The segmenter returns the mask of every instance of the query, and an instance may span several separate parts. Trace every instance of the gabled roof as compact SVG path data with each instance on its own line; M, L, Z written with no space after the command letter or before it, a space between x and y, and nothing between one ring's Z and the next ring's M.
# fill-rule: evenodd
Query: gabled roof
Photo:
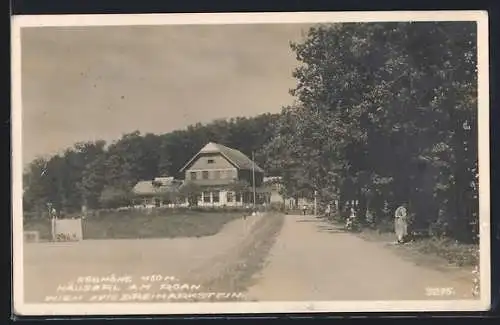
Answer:
M149 180L145 181L140 181L136 184L132 190L134 194L139 195L149 195L162 194L176 189L180 184L178 181L172 180L172 182L167 183L163 183L156 180Z
M254 167L256 172L265 172L257 164L241 152L235 149L227 147L223 145L212 142L209 142L179 170L182 172L197 158L202 154L209 153L219 153L237 168L241 170L252 170Z

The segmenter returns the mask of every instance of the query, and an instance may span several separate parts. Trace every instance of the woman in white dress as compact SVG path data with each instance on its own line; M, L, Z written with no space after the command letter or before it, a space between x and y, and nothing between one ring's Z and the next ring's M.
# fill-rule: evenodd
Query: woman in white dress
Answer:
M395 212L395 231L398 243L403 243L406 238L408 234L408 214L407 209L405 205L401 205L403 206L398 207Z

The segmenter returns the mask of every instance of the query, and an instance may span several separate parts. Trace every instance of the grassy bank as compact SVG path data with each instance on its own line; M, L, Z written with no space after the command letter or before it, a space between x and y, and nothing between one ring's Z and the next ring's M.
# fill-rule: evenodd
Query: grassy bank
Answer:
M458 266L472 267L478 265L479 261L479 249L478 245L466 244L460 243L448 238L442 238L428 237L413 240L402 245L395 245L394 248L402 252L410 254L422 264L437 264L441 260L453 265ZM360 234L361 237L368 240L390 242L395 242L395 237L394 233L381 231L370 229L363 229Z
M231 221L242 217L244 212L226 211L215 212L154 210L150 211L144 210L126 210L124 211L101 211L97 214L92 215L83 220L83 233L84 239L129 239L152 238L197 237L214 235L220 231L225 224ZM51 239L51 231L50 220L46 219L28 219L24 221L24 231L39 231L41 241Z
M254 275L258 273L263 267L266 259L284 223L284 215L280 213L269 213L262 217L253 227L249 235L240 246L234 248L217 263L211 267L216 271L208 278L204 279L204 286L216 291L235 292L245 292L252 283Z
M407 255L411 255L418 263L425 264L438 264L444 262L456 266L473 267L479 264L479 246L475 244L466 244L458 242L449 238L428 237L424 237L413 240L402 245L394 245L393 247L398 251ZM391 225L383 225L380 229L366 228L362 229L358 234L364 239L374 241L392 243L396 241L396 237ZM343 223L339 220L327 219L333 223L343 228Z

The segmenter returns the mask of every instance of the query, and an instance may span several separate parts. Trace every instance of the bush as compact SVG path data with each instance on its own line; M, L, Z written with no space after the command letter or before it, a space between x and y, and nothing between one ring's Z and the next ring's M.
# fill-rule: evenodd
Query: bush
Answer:
M99 198L99 202L102 207L113 208L117 208L117 207L129 205L132 197L130 191L120 188L110 187L106 187L102 192Z
M52 237L51 228L52 230L51 221L49 218L24 218L23 223L23 231L37 231L39 234L39 240L43 241L50 240Z
M461 243L457 241L446 238L427 238L425 239L419 240L413 243L413 246L422 253L427 254L433 254L443 258L450 263L460 266L467 266L478 265L479 261L479 247L473 244L469 245Z

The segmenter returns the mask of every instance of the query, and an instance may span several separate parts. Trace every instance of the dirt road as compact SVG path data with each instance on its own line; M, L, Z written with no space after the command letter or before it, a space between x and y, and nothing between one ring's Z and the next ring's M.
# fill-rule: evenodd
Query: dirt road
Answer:
M398 256L383 243L368 242L353 234L348 233L319 219L309 216L296 216L290 215L285 217L285 222L280 234L267 259L267 264L261 273L256 276L256 284L248 290L247 295L252 299L260 301L305 301L348 300L384 300L465 299L472 299L471 289L472 285L469 272L453 271L440 271L419 266Z
M245 294L245 300L272 301L376 300L431 299L470 299L472 286L470 272L440 271L420 266L397 255L383 243L369 242L310 216L286 216L282 228L276 228L277 238L270 250L257 248L272 234L262 230L272 227L265 216L250 217L233 221L227 224L220 233L210 237L194 238L124 240L86 240L75 243L41 243L24 245L25 303L42 302L49 297L71 294L76 297L85 296L78 303L96 296L93 292L67 292L64 285L77 281L78 277L106 277L113 273L116 277L127 275L144 284L150 280L142 280L143 276L173 277L194 285L205 282L199 278L210 278L223 270L221 266L234 264L228 277L245 284L228 286L242 288L252 283ZM154 300L151 295L171 292L156 286L147 289L148 297L137 295L133 297L133 302ZM115 295L103 295L104 302L121 301L128 289L124 287ZM267 262L261 272L251 275L262 259L267 258ZM253 281L243 281L239 273L248 272ZM243 258L244 266L234 263ZM62 284L63 292L57 290ZM106 287L114 293L111 286Z

